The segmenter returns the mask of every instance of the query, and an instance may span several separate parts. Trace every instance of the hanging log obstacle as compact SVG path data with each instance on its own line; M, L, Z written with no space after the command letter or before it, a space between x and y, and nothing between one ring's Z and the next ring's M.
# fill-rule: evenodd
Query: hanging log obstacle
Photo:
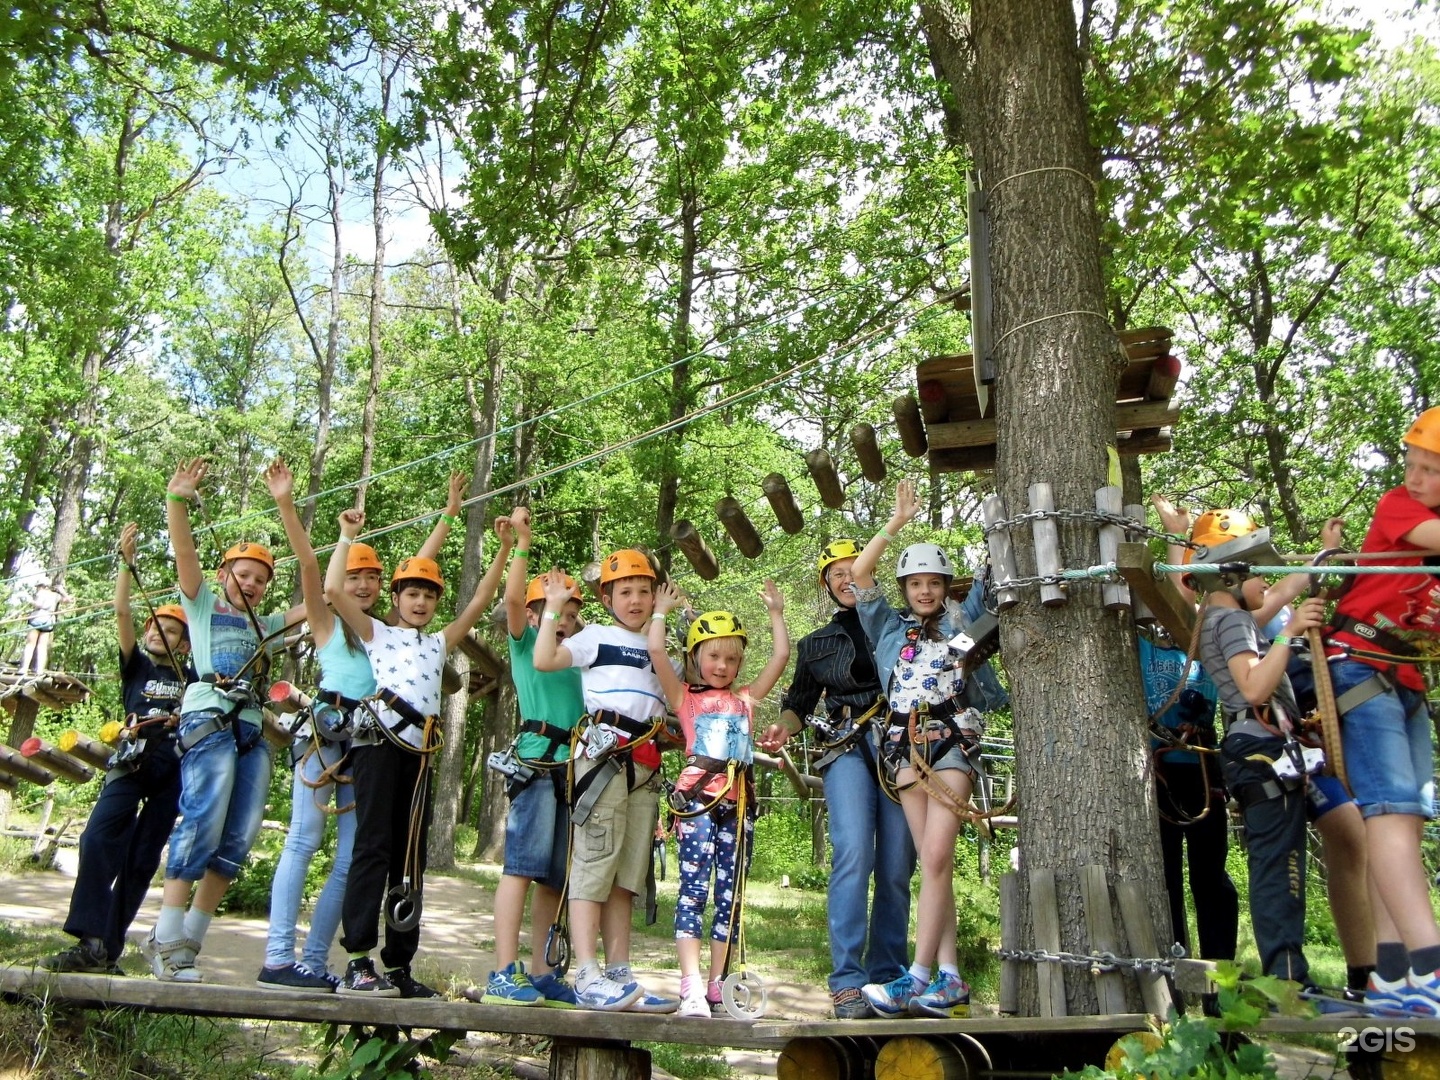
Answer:
M805 527L804 517L786 478L779 473L772 472L766 476L762 482L762 488L780 526L787 534L796 535L802 532Z
M22 755L43 766L60 778L72 783L88 783L95 775L95 770L78 759L38 738L32 736L21 745L20 750Z
M845 504L845 495L833 461L829 452L821 448L805 453L804 460L819 493L823 504L832 509L842 509Z
M896 397L892 403L892 410L904 453L913 458L924 456L928 448L924 424L919 405L914 395L907 394Z
M697 574L704 580L713 580L719 576L718 562L702 535L688 519L681 519L671 527L671 536Z
M43 787L53 783L57 775L41 764L32 761L11 747L0 744L0 771L17 780L23 780Z
M739 501L727 495L715 503L715 512L730 537L744 556L754 560L763 553L764 544Z
M93 768L102 770L107 769L113 750L102 741L93 739L72 728L62 733L56 742L59 749L82 761Z
M887 474L886 466L878 446L876 431L873 426L867 423L859 423L852 427L849 436L863 475L873 483L883 482Z
M934 356L917 364L917 404L931 466L938 471L984 470L994 468L996 431L993 409L983 409L972 354ZM1170 449L1170 429L1179 419L1179 410L1171 404L1181 364L1171 351L1173 332L1163 327L1147 327L1118 333L1129 363L1116 385L1115 406L1116 449L1123 454L1154 453ZM911 453L918 440L906 442L907 453ZM896 403L897 426L901 417Z

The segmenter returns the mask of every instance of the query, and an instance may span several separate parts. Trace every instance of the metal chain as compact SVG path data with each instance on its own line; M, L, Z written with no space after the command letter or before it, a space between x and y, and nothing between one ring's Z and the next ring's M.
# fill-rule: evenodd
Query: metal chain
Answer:
M1188 536L1170 533L1150 527L1143 522L1122 515L1093 510L1062 510L1038 510L1021 513L1007 519L1001 519L984 526L982 532L988 538L993 532L1044 519L1054 519L1098 525L1112 525L1123 529L1129 535L1161 540L1168 544L1173 544L1189 548L1197 548L1201 546L1192 542Z
M1041 949L1002 949L995 950L1001 960L1054 963L1088 970L1095 974L1119 971L1127 971L1157 973L1172 976L1176 973L1174 959L1121 957L1109 952L1101 952L1094 954L1082 954L1067 952L1051 952Z

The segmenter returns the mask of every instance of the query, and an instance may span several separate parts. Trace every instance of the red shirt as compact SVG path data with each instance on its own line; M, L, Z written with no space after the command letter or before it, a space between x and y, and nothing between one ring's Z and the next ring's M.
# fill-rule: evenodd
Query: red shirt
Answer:
M1336 612L1407 639L1440 634L1440 576L1426 573L1358 575L1337 606ZM1380 499L1360 552L1386 552L1424 549L1402 538L1420 524L1440 519L1440 513L1417 502L1402 485L1387 492ZM1399 664L1394 670L1401 685L1424 692L1424 680L1418 668L1413 664ZM1363 649L1374 649L1374 644L1352 633L1335 633L1334 640ZM1387 565L1424 565L1421 556L1384 559ZM1390 666L1384 661L1355 658L1381 668Z

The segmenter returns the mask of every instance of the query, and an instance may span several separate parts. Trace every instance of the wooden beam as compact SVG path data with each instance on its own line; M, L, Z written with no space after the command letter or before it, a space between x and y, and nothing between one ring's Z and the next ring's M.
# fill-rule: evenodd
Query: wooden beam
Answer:
M993 445L996 440L996 419L990 417L953 423L932 423L927 428L927 439L931 450L964 448ZM1179 409L1172 407L1168 401L1151 401L1115 405L1115 428L1117 432L1156 428L1173 425L1179 421Z
M1193 635L1195 616L1195 606L1186 600L1168 577L1157 577L1154 571L1155 560L1146 544L1138 541L1119 544L1116 562L1117 570L1132 590L1132 594L1145 604L1174 640L1183 647L1189 643Z

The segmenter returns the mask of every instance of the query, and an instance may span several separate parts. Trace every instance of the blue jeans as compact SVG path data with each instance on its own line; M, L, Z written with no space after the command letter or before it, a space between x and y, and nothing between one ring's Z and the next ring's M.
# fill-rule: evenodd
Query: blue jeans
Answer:
M123 951L125 935L145 897L175 822L180 794L180 762L175 758L170 739L144 752L134 770L111 770L79 841L79 867L64 930L73 936L103 938L109 960L115 962Z
M256 740L246 752L239 753L229 725L206 736L188 750L181 760L182 791L179 808L182 819L170 836L170 849L165 878L197 882L209 869L233 880L247 858L261 827L271 772L271 751L254 724L241 724L244 737ZM178 732L180 739L219 713L202 710L182 716Z
M333 865L314 907L302 957L305 967L318 975L327 971L329 951L340 924L343 901L355 836L355 818L351 785L328 783L318 788L308 785L317 783L322 772L343 756L343 747L322 742L317 750L309 754L296 766L292 788L292 813L289 832L274 874L265 965L274 969L295 963L296 926L310 863L324 840L327 817L337 817L337 842ZM331 815L322 810L333 800L337 809L348 808L346 813Z
M1341 728L1346 767L1352 791L1364 817L1395 814L1434 817L1433 754L1429 713L1423 696L1415 691L1398 686L1353 708L1343 718ZM1376 674L1377 669L1355 660L1332 660L1329 665L1334 692L1337 697Z
M507 816L502 872L505 876L529 879L558 891L564 888L569 851L569 811L564 792L565 769L545 771L513 796Z
M916 853L903 810L880 790L867 746L856 746L830 764L822 774L833 860L828 891L828 923L833 969L828 981L832 993L843 988L891 981L908 967L908 923L910 903L910 880L915 869ZM874 901L866 916L871 874L874 878Z

